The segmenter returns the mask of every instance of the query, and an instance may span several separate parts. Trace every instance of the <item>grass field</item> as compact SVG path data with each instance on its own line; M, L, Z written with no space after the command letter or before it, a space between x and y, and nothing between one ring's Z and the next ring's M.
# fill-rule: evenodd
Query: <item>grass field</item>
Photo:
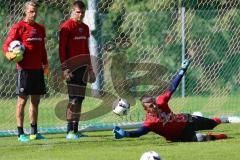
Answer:
M0 137L0 159L7 160L34 160L44 160L48 159L55 160L64 160L68 159L85 160L92 159L103 160L135 160L139 159L142 153L148 151L153 150L160 153L163 159L168 160L186 160L191 159L198 160L224 160L228 159L235 160L239 160L240 140L240 124L224 124L217 127L213 132L219 132L228 134L231 138L224 140L211 142L193 143L177 143L167 142L162 138L154 134L149 134L140 138L134 139L127 138L120 140L115 140L112 133L110 131L100 132L91 132L87 133L89 136L76 141L67 141L65 138L65 134L49 134L45 136L49 139L46 141L37 141L26 143L22 143L18 142L16 136L8 137ZM180 98L174 98L169 102L174 112L187 112L200 111L204 113L204 115L238 115L240 112L238 105L240 101L236 96L231 97L209 97L189 97L184 99ZM43 100L40 106L40 110L39 121L41 126L49 127L57 124L64 125L66 121L60 120L56 117L54 109L57 102L62 100L64 98L58 97L60 98L47 99ZM2 98L0 110L1 111L0 120L0 129L15 129L15 107L16 99L4 100ZM93 121L95 123L123 121L130 119L123 119L109 112L108 114ZM130 115L140 112L140 118L132 116L132 120L141 120L144 116L142 108L138 102L135 106L132 106ZM84 106L84 111L90 110L97 106L100 102L87 97ZM27 108L26 109L26 117L25 121L26 127L28 127Z
M111 132L110 131L102 132L88 132L89 137L85 137L75 141L67 141L65 138L65 134L57 134L45 135L49 140L43 141L35 141L27 143L21 143L17 141L15 136L11 137L0 137L0 160L44 160L48 159L55 160L68 160L66 159L76 160L138 160L143 152L153 150L159 153L164 160L188 160L192 159L197 160L239 160L240 140L240 124L222 124L213 130L213 132L220 133L219 132L228 134L230 139L209 142L191 143L175 143L166 141L157 135L153 134L149 134L139 138L127 138L119 140L115 140Z
M200 111L206 116L236 115L240 117L240 107L238 107L240 100L237 94L233 96L209 97L198 96L194 97L180 98L173 97L170 103L172 110L176 113L182 112L187 113L191 113L195 111ZM53 98L47 98L42 100L40 104L39 117L39 126L44 127L48 127L61 126L65 125L65 119L56 116L56 104L61 101L67 98L66 96L60 96ZM131 106L131 110L129 116L123 119L115 115L111 111L113 106L109 105L109 113L91 120L92 121L84 121L83 123L89 124L96 123L108 123L106 122L115 123L128 120L135 121L140 121L144 120L144 113L143 109L138 101L134 106ZM15 111L16 99L0 99L0 130L16 129L15 122ZM87 97L83 104L83 112L92 110L97 107L101 104L101 100L93 98ZM25 124L28 124L24 127L29 127L28 112L28 104L25 110ZM64 107L57 109L65 117Z
M224 160L228 159L235 160L239 160L240 140L240 124L224 124L217 127L214 131L228 134L230 139L212 142L194 143L175 143L167 142L162 138L154 134L149 134L140 138L134 139L127 138L120 140L115 140L112 133L110 131L100 132L91 132L87 133L89 136L76 141L67 141L65 138L65 134L49 134L45 136L49 139L46 141L37 141L26 143L22 143L18 142L16 136L8 137L0 137L0 160L29 160L44 160L48 159L55 160L64 160L68 159L77 160L91 160L95 159L100 160L135 160L139 159L142 153L151 150L153 150L160 153L163 159L168 160L186 160L191 159L198 160ZM218 115L239 115L240 109L237 105L240 101L237 96L231 96L229 97L201 97L173 98L170 102L170 106L174 112L186 112L190 113L194 111L201 111L205 116ZM43 99L40 105L39 123L41 127L52 127L55 125L65 126L65 121L58 118L55 113L55 107L58 102L64 99L62 96L57 98L51 98ZM16 99L1 99L0 102L1 105L0 110L0 130L15 129L15 107ZM121 118L115 115L111 112L103 116L91 121L84 123L102 123L107 122L136 121L143 120L144 116L144 112L138 101L133 107L132 105L130 114L131 118L127 117ZM83 112L91 110L98 106L102 101L87 97L84 103ZM26 107L25 122L25 126L29 128L28 115L28 107Z

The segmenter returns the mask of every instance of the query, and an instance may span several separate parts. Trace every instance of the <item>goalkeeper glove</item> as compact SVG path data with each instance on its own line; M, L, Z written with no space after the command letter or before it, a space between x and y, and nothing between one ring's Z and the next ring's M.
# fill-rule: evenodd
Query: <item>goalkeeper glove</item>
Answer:
M50 73L49 66L47 65L43 65L43 70L45 79L47 79L48 81Z
M187 59L185 59L182 63L182 69L187 70L188 67L190 63L191 62Z
M48 76L50 72L49 69L48 65L44 65L43 67L44 73L44 75Z
M21 61L23 58L23 52L19 50L11 52L6 52L6 54L5 55L8 60L16 62L16 63Z
M115 126L113 130L114 135L115 133L115 138L118 139L119 139L123 138L127 136L126 131L125 131L119 127L117 126Z

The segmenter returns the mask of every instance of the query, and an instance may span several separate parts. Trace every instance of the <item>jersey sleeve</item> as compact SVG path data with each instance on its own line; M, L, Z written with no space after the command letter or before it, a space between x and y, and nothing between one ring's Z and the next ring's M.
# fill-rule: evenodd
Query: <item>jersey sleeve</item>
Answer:
M47 53L45 45L46 32L44 26L43 28L43 41L42 45L43 51L43 55L42 64L44 65L48 65Z
M7 38L3 44L2 48L4 55L7 51L8 53L8 47L11 42L15 40L18 40L20 38L19 35L19 27L16 23L10 30L8 34Z
M143 126L138 129L133 131L126 131L127 138L128 137L133 137L131 138L135 137L139 137L146 134L150 131L148 128L149 127Z
M64 64L67 58L67 43L69 35L69 31L68 27L64 26L62 26L60 27L59 42L59 54L60 60L63 66L64 66Z
M169 90L165 91L162 95L160 95L156 98L156 102L159 106L160 105L168 103L171 98L172 94L173 93Z
M173 94L176 90L181 81L181 80L184 75L186 71L186 69L181 69L174 79L172 80L171 85L169 88L169 91Z

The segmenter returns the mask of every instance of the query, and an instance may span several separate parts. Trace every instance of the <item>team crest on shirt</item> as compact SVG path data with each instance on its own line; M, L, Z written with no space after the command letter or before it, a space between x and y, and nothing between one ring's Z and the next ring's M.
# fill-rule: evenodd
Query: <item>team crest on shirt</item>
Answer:
M79 28L79 32L82 33L83 32L83 28Z
M32 35L36 35L37 34L37 30L36 29L32 29L31 32Z

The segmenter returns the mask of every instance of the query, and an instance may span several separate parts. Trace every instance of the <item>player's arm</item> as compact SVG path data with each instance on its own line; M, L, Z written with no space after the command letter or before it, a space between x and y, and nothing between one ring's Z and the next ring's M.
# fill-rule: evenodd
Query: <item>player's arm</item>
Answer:
M43 32L44 36L42 44L43 54L42 61L44 72L45 75L49 75L49 66L47 57L47 53L45 45L45 41L46 33L44 28L43 27Z
M64 70L67 69L66 66L65 62L66 64L67 54L67 43L69 35L69 31L67 27L62 27L60 28L59 43L59 57L62 65L62 69Z
M68 67L67 66L67 62L66 64L67 58L67 45L69 44L67 44L69 37L69 30L67 26L62 26L60 27L59 42L59 56L61 64L62 71L62 75L63 79L69 79L71 77L71 73Z
M177 88L179 84L187 69L190 63L188 59L185 59L182 64L182 67L176 77L172 80L171 85L169 89L170 93L173 94Z
M168 90L167 90L161 95L156 98L156 102L159 106L163 107L162 103L163 104L168 103L168 102L170 99L173 93L174 93L178 86L188 67L190 63L189 60L186 59L182 64L182 66L179 72L176 77L172 80L171 84ZM167 111L171 112L169 108L165 108L165 110L169 110Z
M90 53L89 48L89 40L88 38L86 45L87 45L86 49L87 47L87 58L88 66L88 70L91 71L93 70L93 66L92 65Z
M12 52L9 52L8 49L9 44L13 41L18 39L19 37L18 30L19 30L17 25L14 25L10 30L8 34L8 36L4 43L3 44L2 48L3 52L8 60L11 60L15 58L16 56L17 55Z
M147 127L143 126L136 130L132 131L125 131L119 127L117 125L113 130L114 135L115 133L115 138L118 139L124 138L125 137L129 137L134 138L142 136L146 134L150 131Z
M89 30L88 28L88 37L86 45L88 46L86 46L87 50L87 54L88 66L89 77L89 81L90 83L94 83L96 80L96 78L95 73L94 73L92 64L91 59L89 48L89 39L90 35Z

